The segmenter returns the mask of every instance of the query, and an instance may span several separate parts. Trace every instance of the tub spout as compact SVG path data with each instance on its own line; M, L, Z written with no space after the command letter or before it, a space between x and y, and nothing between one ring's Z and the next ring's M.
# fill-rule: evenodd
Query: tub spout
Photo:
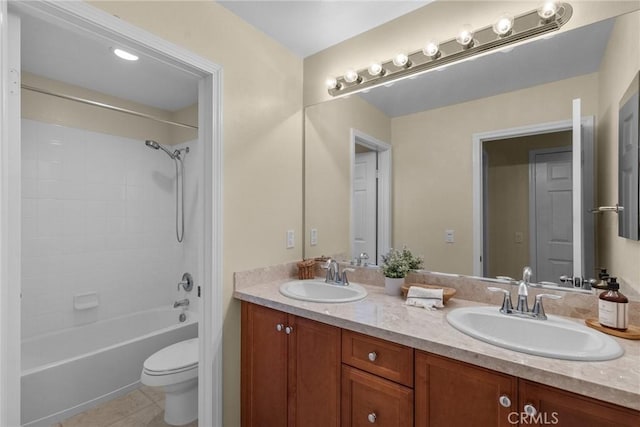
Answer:
M174 301L173 308L182 307L188 307L190 302L189 299L184 299L180 300Z

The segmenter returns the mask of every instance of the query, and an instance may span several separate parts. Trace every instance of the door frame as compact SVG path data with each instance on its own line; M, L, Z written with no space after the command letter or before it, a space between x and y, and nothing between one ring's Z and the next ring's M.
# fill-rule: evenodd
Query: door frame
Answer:
M472 135L472 155L473 219L473 275L482 277L484 261L483 254L483 226L484 220L483 216L482 165L482 147L484 141L515 138L526 136L564 131L573 129L573 119L564 120L537 124L478 133ZM593 194L595 190L593 186L593 169L594 117L590 116L580 117L580 122L584 136L582 147L582 166L580 173L583 181L591 181L592 194L587 194L584 200L583 210L585 221L584 228L593 228L593 216L587 212L593 205ZM594 261L593 250L584 256L587 260L585 264L593 266ZM585 248L590 243L594 249L594 237L585 237ZM579 271L580 275L584 275L585 271Z
M535 156L539 154L550 154L567 152L572 153L572 146L566 146L564 147L560 146L558 147L530 150L529 153L529 248L530 254L529 261L533 271L533 277L538 277L537 270L537 223L535 214L537 205L536 193L537 185L537 176L536 171ZM572 183L572 193L573 191L573 181Z
M203 224L203 265L202 298L199 316L199 426L222 426L222 420L222 228L222 177L222 87L223 71L222 67L185 49L84 2L59 2L48 0L27 2L11 2L12 11L48 17L89 31L131 47L144 54L161 60L168 64L188 70L200 78L198 86L198 138L204 153L203 168L204 188L201 193L204 207ZM0 348L0 425L20 425L20 370L15 368L20 359L20 328L15 326L20 317L20 286L14 285L20 282L20 256L10 256L20 252L20 139L10 137L19 134L20 124L19 115L9 115L10 106L15 104L20 92L11 74L8 52L10 47L7 1L1 1L0 6L0 103L0 174L2 181L0 192ZM12 100L8 90L13 85L14 91Z
M351 253L354 239L355 238L353 213L354 211L354 204L353 195L354 189L353 178L355 171L355 148L356 144L364 146L374 151L378 152L377 197L377 248L378 254L387 253L391 246L391 240L392 236L391 225L392 218L391 201L392 194L391 185L392 160L391 145L354 128L350 128L350 211L349 209L350 221L349 254ZM374 263L379 266L379 261L377 258Z

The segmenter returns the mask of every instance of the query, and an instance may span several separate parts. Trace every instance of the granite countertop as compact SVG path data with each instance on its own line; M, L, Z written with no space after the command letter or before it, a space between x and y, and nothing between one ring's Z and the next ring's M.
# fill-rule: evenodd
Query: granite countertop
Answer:
M472 364L533 381L630 408L640 410L640 341L633 341L616 338L625 351L623 356L615 360L595 362L567 361L525 354L501 348L469 337L448 324L446 314L453 309L461 307L487 305L482 303L454 298L442 309L432 311L405 305L401 297L387 296L381 286L362 285L369 292L366 298L357 302L332 304L301 301L283 296L279 291L279 286L285 280L279 280L234 290L235 298L349 330L358 332ZM578 322L582 322L578 319L566 318Z

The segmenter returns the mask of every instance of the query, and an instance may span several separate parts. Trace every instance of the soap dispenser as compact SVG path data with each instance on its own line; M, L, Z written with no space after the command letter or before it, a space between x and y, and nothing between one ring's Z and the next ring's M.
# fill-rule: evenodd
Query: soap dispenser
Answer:
M607 289L599 295L599 302L598 306L599 316L599 323L603 326L623 331L627 329L628 325L628 298L619 292L619 284L615 277L609 277L607 284Z

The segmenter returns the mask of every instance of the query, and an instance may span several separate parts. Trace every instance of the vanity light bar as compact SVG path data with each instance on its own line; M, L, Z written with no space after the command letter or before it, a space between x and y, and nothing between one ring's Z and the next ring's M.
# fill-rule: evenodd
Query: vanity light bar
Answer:
M356 71L350 70L347 77L341 76L327 80L329 94L333 96L341 96L388 84L407 77L412 76L480 54L484 53L537 36L557 30L569 21L572 15L573 9L568 3L558 3L556 13L548 19L541 17L538 9L524 13L513 18L513 26L505 35L498 35L494 29L494 24L482 28L473 33L473 39L468 45L463 45L455 38L439 43L437 54L433 56L428 56L423 49L407 54L407 61L403 63L398 61L398 56L380 64L382 68L380 72L372 73L371 67L360 69Z

